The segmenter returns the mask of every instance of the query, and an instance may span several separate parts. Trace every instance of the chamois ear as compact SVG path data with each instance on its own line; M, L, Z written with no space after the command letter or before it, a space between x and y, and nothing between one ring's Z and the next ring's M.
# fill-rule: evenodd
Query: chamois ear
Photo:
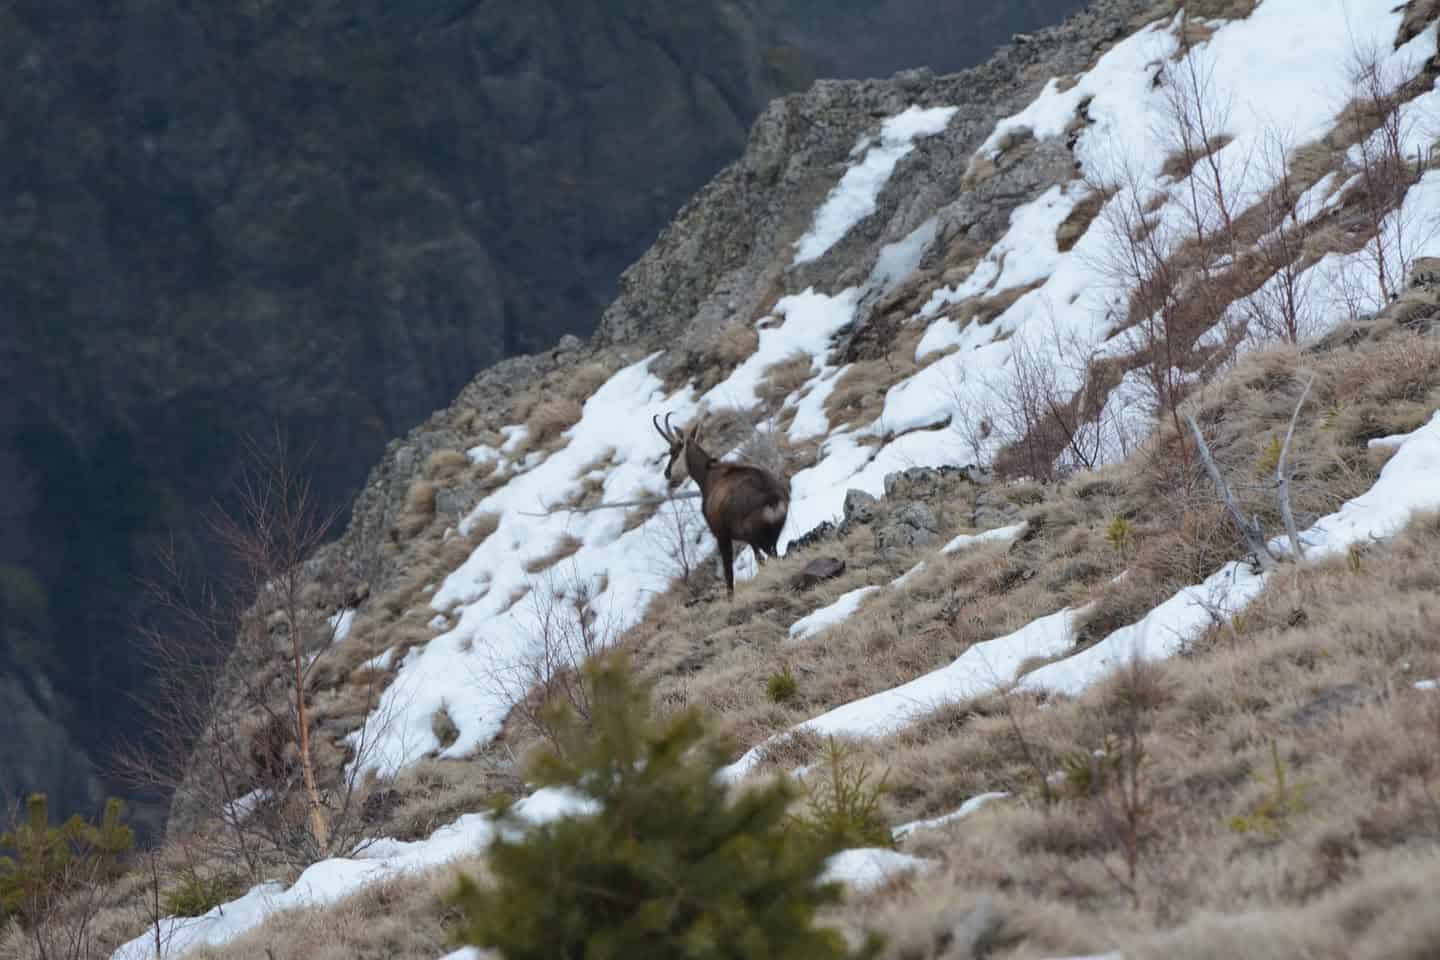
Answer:
M704 423L705 417L703 413L698 415L689 432L688 439L692 442L698 442L700 438L701 429Z

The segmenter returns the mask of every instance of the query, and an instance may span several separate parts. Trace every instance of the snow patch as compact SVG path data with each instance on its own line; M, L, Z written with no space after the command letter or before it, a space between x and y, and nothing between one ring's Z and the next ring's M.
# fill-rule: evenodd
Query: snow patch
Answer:
M419 841L381 840L350 858L332 858L312 865L287 889L275 882L258 885L241 897L196 918L170 917L161 921L160 939L164 947L162 958L155 958L155 930L150 930L116 949L111 960L172 960L201 945L217 945L229 942L263 922L272 914L290 909L334 903L370 883L398 874L419 872L483 850L496 833L492 818L485 814L469 814L436 831L430 838ZM595 800L568 790L547 787L513 806L514 814L530 825L536 825L564 817L588 815L596 810Z
M1073 623L1078 611L1068 608L1034 621L1012 634L973 645L947 666L899 686L843 705L791 729L812 732L820 736L873 737L895 732L917 718L946 704L987 693L1014 681L1017 669L1028 659L1055 657L1067 651L1073 643ZM732 780L740 779L757 767L767 748L787 734L780 734L747 751L741 758L721 771L721 775Z
M348 636L352 628L357 611L350 608L346 608L326 619L332 631L332 642L337 644L343 642Z
M849 591L831 603L794 622L789 629L788 638L790 642L798 642L822 632L830 627L847 619L858 610L865 597L882 589L873 585L859 588Z
M842 883L855 890L866 890L882 885L897 876L912 872L928 870L934 866L935 862L884 848L858 848L840 852L830 857L820 879L821 882Z
M892 292L908 279L915 271L936 237L938 224L937 218L932 216L901 240L882 247L866 284L867 288L885 294Z
M1009 792L987 792L972 797L965 801L959 809L934 818L912 821L895 827L892 835L898 840L916 831L936 828L966 818L992 801L1009 798Z
M1028 523L1023 521L1018 524L993 529L976 534L963 534L956 537L940 549L940 554L949 555L983 544L997 542L1010 543L1022 536L1028 528Z
M900 160L914 150L914 140L942 132L956 111L954 107L923 108L913 106L883 122L877 143L865 146L863 158L848 169L817 211L811 228L797 243L793 264L798 265L818 259L845 236L850 229L875 211L878 197Z

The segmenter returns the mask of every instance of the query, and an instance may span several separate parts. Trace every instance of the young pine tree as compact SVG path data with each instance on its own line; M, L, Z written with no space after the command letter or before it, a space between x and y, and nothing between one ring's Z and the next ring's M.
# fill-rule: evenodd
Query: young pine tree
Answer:
M123 857L133 847L133 831L121 822L123 806L119 799L109 799L100 823L92 823L76 815L57 827L50 824L47 795L34 793L26 803L26 818L0 837L0 850L9 850L11 855L0 856L0 916L13 915L28 927L44 921L65 896L81 885L106 883L121 874Z
M558 750L543 754L530 772L535 783L579 789L599 802L595 816L562 819L524 832L501 830L488 852L493 883L483 886L464 878L453 898L464 911L463 942L497 949L506 960L824 960L873 956L879 948L871 942L856 955L837 931L815 925L817 909L840 899L839 885L816 883L833 848L810 832L793 828L786 813L795 791L783 781L733 797L715 775L726 759L725 747L708 734L699 712L692 710L658 721L649 718L649 689L635 682L625 658L610 654L584 667L594 709L587 729L567 706L553 707Z

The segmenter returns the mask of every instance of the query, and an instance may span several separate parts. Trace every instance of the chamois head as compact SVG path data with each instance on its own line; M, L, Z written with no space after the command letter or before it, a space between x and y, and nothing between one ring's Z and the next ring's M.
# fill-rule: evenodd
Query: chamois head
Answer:
M658 415L652 417L652 423L669 446L669 457L664 472L666 479L676 485L683 482L690 474L685 453L687 443L698 443L701 421L699 417L687 431L683 428L674 428L669 421L674 413L667 413L663 425Z

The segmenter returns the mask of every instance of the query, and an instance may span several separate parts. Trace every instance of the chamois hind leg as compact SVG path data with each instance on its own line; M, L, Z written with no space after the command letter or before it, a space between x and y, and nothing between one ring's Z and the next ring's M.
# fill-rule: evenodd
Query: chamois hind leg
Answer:
M733 558L733 544L731 540L727 539L717 539L720 555L723 563L727 592L727 598L733 599L734 587Z

